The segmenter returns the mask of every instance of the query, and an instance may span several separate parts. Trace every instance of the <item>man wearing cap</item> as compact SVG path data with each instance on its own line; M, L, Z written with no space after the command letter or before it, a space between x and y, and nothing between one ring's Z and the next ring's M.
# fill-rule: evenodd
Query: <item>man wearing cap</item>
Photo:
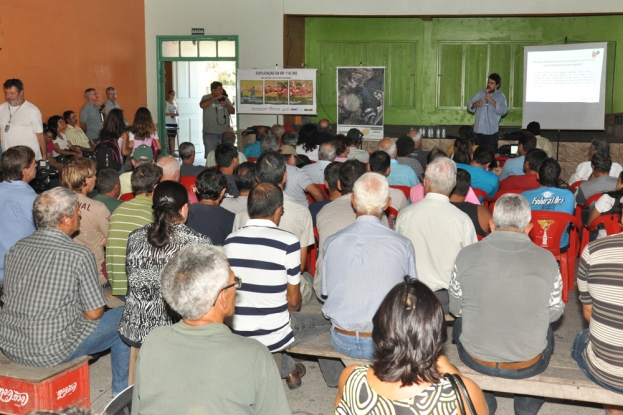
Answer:
M285 190L285 194L291 197L296 202L307 207L309 203L305 194L305 192L309 193L315 201L321 201L325 200L325 195L313 181L308 173L297 167L298 159L296 150L293 146L284 145L278 150L283 156L286 163L286 171L287 177Z
M153 163L153 149L148 146L143 144L137 147L134 151L131 162L135 170L139 165L149 163ZM133 192L131 183L131 179L132 171L121 174L120 177L121 195Z

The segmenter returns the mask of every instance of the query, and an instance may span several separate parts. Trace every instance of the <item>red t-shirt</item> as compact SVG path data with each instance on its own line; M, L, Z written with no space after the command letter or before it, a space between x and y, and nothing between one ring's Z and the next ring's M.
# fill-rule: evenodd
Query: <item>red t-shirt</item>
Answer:
M500 182L499 190L532 190L540 187L536 174L526 174L520 175L510 176Z

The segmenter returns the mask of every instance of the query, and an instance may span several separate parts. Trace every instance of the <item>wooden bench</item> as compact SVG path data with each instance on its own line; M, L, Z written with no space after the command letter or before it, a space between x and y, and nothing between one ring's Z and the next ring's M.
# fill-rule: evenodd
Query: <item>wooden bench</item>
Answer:
M80 357L68 362L50 368L30 367L22 366L9 360L6 356L0 353L0 413L7 414L25 414L35 410L57 410L72 405L90 407L90 386L88 362L89 356Z
M559 399L589 402L602 404L623 405L623 395L609 391L595 384L585 376L571 356L553 354L547 369L541 374L527 379L515 380L494 377L481 374L470 369L460 361L456 347L448 340L442 351L461 373L472 379L484 390L489 391L521 394ZM341 359L345 365L358 364L370 364L370 361L352 358L338 352L331 346L329 333L325 333L288 349L291 353L303 355Z

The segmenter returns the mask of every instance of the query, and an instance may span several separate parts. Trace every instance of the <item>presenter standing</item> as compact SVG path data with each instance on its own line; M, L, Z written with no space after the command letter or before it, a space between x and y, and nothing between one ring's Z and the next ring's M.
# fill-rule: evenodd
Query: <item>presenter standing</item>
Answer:
M508 110L505 96L499 89L501 82L500 74L492 73L488 78L486 88L478 91L467 104L467 110L472 113L475 113L475 122L474 129L477 139L476 144L481 145L490 145L497 153L498 144L499 122L502 116L506 114Z

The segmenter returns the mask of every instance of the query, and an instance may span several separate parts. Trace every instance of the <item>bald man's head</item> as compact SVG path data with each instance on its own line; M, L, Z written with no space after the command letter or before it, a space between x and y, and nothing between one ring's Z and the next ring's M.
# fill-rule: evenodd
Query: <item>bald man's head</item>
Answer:
M162 168L163 172L162 181L169 180L179 182L180 178L180 168L179 164L176 159L170 156L166 156L158 159L157 165Z

